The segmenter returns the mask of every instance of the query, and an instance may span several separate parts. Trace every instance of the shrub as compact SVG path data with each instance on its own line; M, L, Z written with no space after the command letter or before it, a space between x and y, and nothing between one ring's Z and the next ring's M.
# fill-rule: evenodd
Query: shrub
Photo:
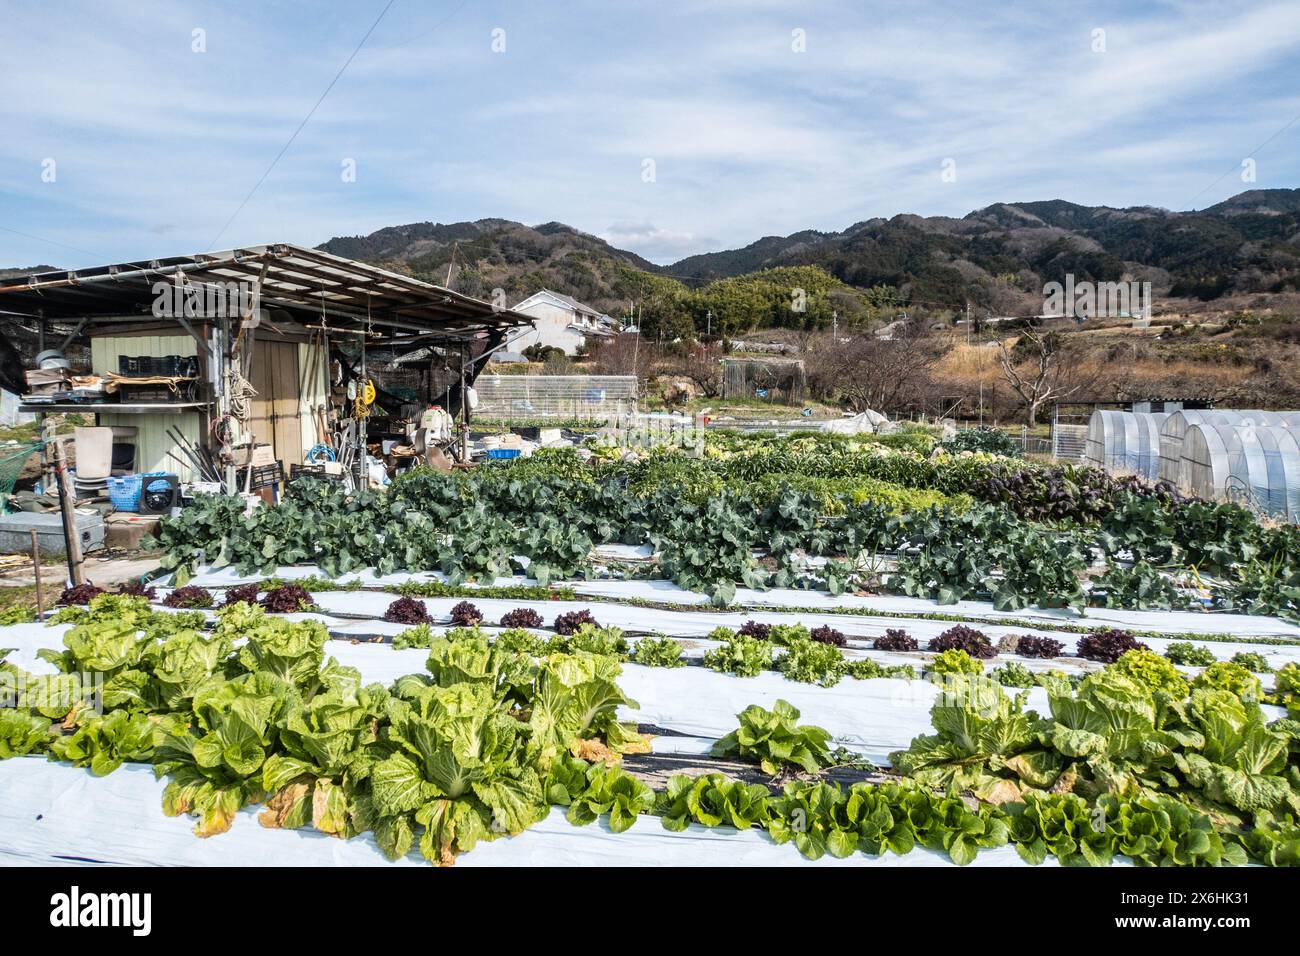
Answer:
M1014 654L1022 656L1039 659L1050 658L1060 656L1064 651L1064 644L1060 641L1051 638L1033 635L1022 635L1016 641Z
M1212 664L1217 660L1211 649L1188 642L1173 642L1168 647L1164 656L1170 661L1176 664L1205 667Z
M431 619L423 602L417 599L406 597L400 597L392 602L384 613L383 618L386 622L414 625L431 623Z
M211 593L205 588L195 585L189 585L170 592L162 601L163 605L169 608L191 609L208 608L213 607L214 601Z
M906 652L919 650L918 642L903 629L891 628L886 630L883 636L876 639L873 643L873 648L878 650Z
M538 612L530 608L518 608L505 613L500 620L500 626L506 628L540 628L544 626L544 620Z
M484 618L482 612L472 603L468 600L459 602L450 609L451 621L453 625L465 627L472 626L482 622Z
M257 582L229 587L225 592L223 606L229 606L241 602L252 604L258 603L258 597L260 593L260 586Z
M1238 652L1231 657L1231 662L1239 665L1254 673L1271 673L1272 669L1264 655L1256 652Z
M666 636L646 637L637 642L630 656L630 660L640 665L672 668L685 666L686 662L683 658L684 647L680 642Z
M812 629L810 635L812 640L825 644L841 647L847 643L845 635L838 630L827 625Z
M1132 650L1150 650L1147 646L1137 641L1129 632L1117 629L1107 629L1093 632L1080 639L1077 646L1079 657L1108 664L1115 663L1125 653Z
M997 650L981 631L964 625L957 624L929 642L927 649L933 652L942 652L952 650L961 650L973 658L988 659L997 656Z
M770 624L762 623L752 620L747 620L739 629L737 633L743 636L750 637L759 640L766 641L771 639L771 631L772 627Z
M91 600L100 594L104 593L102 589L89 583L65 589L60 594L58 603L68 605L88 605Z
M302 611L315 607L314 602L310 593L300 585L288 584L275 587L268 590L261 600L261 606L267 611L273 613L289 613Z
M555 631L562 635L570 635L576 632L582 625L586 624L596 627L600 626L588 608L582 610L564 613L557 616L553 625Z
M963 649L950 649L942 652L928 665L927 670L935 674L978 674L982 673L984 666L981 661L973 658Z
M1163 691L1181 699L1187 696L1189 688L1186 681L1171 661L1149 650L1135 650L1124 653L1112 667L1124 675L1145 686L1153 692Z
M1218 689L1226 691L1246 702L1259 702L1262 697L1262 685L1258 677L1239 664L1228 662L1215 662L1194 678L1192 684L1194 688Z
M148 586L138 581L134 581L121 584L116 593L129 596L142 597L150 601L156 600L157 594L156 589Z

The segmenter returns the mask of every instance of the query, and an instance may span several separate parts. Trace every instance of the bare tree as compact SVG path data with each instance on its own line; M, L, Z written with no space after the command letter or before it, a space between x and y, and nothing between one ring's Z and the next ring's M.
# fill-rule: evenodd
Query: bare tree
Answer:
M1058 402L1076 395L1096 382L1097 374L1086 367L1078 350L1068 345L1060 333L1042 332L1026 329L1010 350L1003 342L998 342L1000 363L1003 375L1026 409L1028 426L1036 425L1041 408L1049 402Z
M929 388L932 370L944 353L945 347L941 341L928 335L920 323L911 322L895 326L886 337L869 333L856 335L849 341L832 341L830 335L821 340L809 360L811 385L815 395L824 400L831 400L838 396L855 412L870 409L884 413L908 411L919 403Z

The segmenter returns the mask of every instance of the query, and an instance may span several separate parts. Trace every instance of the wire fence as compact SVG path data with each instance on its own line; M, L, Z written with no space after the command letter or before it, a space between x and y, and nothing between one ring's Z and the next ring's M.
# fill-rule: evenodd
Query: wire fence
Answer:
M479 400L474 412L475 418L514 421L549 420L602 421L621 418L636 411L638 394L636 376L534 375L502 375L485 373L474 383Z

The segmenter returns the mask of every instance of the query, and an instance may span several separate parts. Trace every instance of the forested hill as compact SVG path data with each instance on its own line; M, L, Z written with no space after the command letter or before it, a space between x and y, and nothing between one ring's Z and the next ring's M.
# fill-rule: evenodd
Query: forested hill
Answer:
M500 218L448 224L420 223L385 228L367 236L333 238L319 247L329 252L375 262L442 284L473 295L487 295L496 286L505 289L511 303L545 286L574 296L614 314L626 312L629 302L669 302L675 311L712 311L718 296L700 297L716 281L751 277L745 282L718 288L746 289L791 278L789 274L762 275L763 270L815 266L829 274L820 284L853 300L892 304L932 310L972 307L993 312L1013 311L1040 294L1043 284L1072 274L1080 281L1150 280L1157 295L1211 299L1234 293L1300 291L1300 190L1251 190L1198 212L1174 212L1153 207L1084 206L1060 200L998 203L959 218L902 215L857 223L840 232L801 231L785 237L766 237L739 249L693 256L663 267L556 221L533 227Z

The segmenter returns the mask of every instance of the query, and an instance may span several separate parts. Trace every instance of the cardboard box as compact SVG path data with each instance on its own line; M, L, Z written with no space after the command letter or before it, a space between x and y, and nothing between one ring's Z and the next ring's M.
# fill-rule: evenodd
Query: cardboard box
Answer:
M155 516L143 516L124 513L114 513L105 518L105 542L107 547L131 550L138 550L142 539L147 535L157 534L160 528L160 518Z
M251 450L252 465L257 466L274 464L276 460L271 445L266 443L259 443L255 445L245 445L235 446L233 450L235 462L238 466L245 467L250 464L250 446Z

